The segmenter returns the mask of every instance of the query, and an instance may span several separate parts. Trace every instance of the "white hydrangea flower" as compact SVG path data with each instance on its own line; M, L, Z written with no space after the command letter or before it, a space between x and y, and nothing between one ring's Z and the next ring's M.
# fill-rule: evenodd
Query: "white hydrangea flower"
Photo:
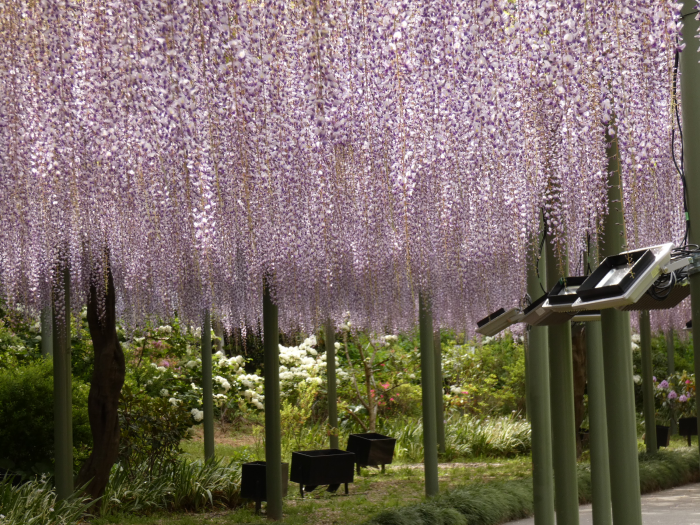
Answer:
M244 358L243 356L239 355L240 356L236 356L235 358L239 365L241 365L243 364L245 359Z
M191 369L197 366L197 361L191 360L192 361L188 361L185 366Z
M169 391L167 389L163 388L160 392L160 394L162 397L166 397L169 396Z
M341 348L341 344L339 342L335 342L334 345L336 350L339 350Z
M155 369L160 372L165 372L166 370L166 368L162 366L159 366Z
M180 402L180 400L176 398L172 397L169 400L169 401L172 405L176 407Z
M191 413L195 421L198 422L202 421L204 416L204 412L195 408L191 409Z

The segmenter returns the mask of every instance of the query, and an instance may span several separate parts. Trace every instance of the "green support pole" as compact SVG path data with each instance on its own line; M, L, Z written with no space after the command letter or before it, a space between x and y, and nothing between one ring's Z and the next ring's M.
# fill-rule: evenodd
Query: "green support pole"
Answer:
M549 326L549 350L551 389L552 447L556 488L555 493L555 503L557 523L569 525L579 525L579 515L576 438L573 368L571 321ZM564 260L560 265L555 258L551 244L546 242L547 288L552 289L561 277L567 277L568 261Z
M668 377L675 373L675 358L674 354L675 352L674 333L673 328L670 328L665 335L667 354L667 359ZM678 430L676 421L675 417L671 419L670 430L670 435L678 435Z
M610 464L613 521L618 524L631 525L642 525L636 419L634 394L630 320L629 313L610 308L601 310L602 341L606 384L606 414L608 422L608 441ZM626 240L622 204L618 145L616 137L607 136L608 147L608 213L604 220L604 229L600 249L602 257L618 254L625 250Z
M534 517L536 525L555 525L551 419L548 326L528 327L527 337L529 358L529 376L528 387L530 391L527 409L531 419ZM537 258L528 263L527 282L527 291L533 302L543 295L536 270ZM546 260L539 261L541 273L544 275L546 271Z
M278 320L278 307L272 301L267 283L265 281L263 300L264 361L265 448L266 464L267 516L269 520L282 520L281 443L280 400L279 373L279 343Z
M328 425L331 431L330 440L330 448L335 449L339 448L338 428L337 407L337 387L335 357L335 330L332 320L328 319L325 325L326 358L327 368L327 383L328 405Z
M419 319L421 362L422 404L424 452L425 487L426 496L431 497L438 495L438 455L435 406L435 363L433 353L433 334L431 306L421 292L419 296Z
M439 453L444 454L446 449L445 442L444 398L443 383L441 348L441 335L439 329L434 332L433 348L435 368L436 423L436 433Z
M53 356L52 320L53 312L52 308L50 305L43 308L40 315L41 329L41 355L47 358Z
M683 138L683 162L687 188L687 200L689 220L689 243L700 244L700 184L700 151L697 146L700 135L700 96L700 68L697 51L698 46L696 37L700 23L696 18L696 0L684 0L682 11L683 26L682 30L683 40L687 47L680 55L680 75L681 91L684 95L682 106ZM700 274L698 270L700 264L696 263L690 273L691 303L694 353L694 367L697 376L700 372ZM700 406L700 389L696 389L696 406ZM700 416L697 424L700 431Z
M210 311L207 309L204 316L204 321L202 329L201 340L202 368L203 402L204 421L203 419L205 461L213 459L215 454L214 435L213 391L211 324Z
M71 356L70 311L70 271L66 269L60 273L63 282L57 285L55 293L63 295L58 300L59 308L53 307L53 328L52 332L54 387L54 425L55 447L55 483L58 500L66 500L73 492L73 452L72 429L72 389ZM64 312L61 316L56 316L57 310Z
M531 385L530 374L531 368L529 352L529 339L526 335L523 342L525 373L525 403L526 401L525 410L526 420L532 424L530 412L532 408L531 391Z
M606 416L606 401L601 321L588 321L586 325L586 352L588 404L590 440L592 499L592 516L594 525L612 525L610 470L608 447L608 430Z
M656 436L655 411L652 358L650 316L649 311L642 311L639 318L640 330L641 356L643 397L643 408L645 424L646 448L647 453L656 453L658 449Z

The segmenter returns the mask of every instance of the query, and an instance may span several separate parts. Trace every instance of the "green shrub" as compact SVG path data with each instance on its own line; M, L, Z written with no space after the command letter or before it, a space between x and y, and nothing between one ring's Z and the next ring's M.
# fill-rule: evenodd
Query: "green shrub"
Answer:
M42 359L14 369L0 370L0 461L3 466L21 474L44 473L52 472L54 456L54 421L53 364L51 360ZM73 383L73 432L75 469L86 458L92 443L87 408L87 399L90 387L74 378Z
M119 415L121 432L120 447L120 461L127 469L135 465L146 464L149 471L158 465L175 462L181 451L179 446L181 441L187 438L189 429L194 423L192 415L182 404L172 403L165 397L152 397L146 391L127 383L122 390L119 408Z

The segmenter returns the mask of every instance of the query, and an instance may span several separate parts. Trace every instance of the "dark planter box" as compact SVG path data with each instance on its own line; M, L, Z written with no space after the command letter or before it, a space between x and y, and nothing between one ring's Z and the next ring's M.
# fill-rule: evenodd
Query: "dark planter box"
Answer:
M656 425L657 448L664 447L668 447L670 440L670 426Z
M320 485L328 485L328 492L336 492L341 483L345 485L345 493L348 494L348 483L354 482L354 473L355 453L334 449L326 449L324 450L302 451L292 453L291 481L300 484L300 493L303 499L304 492L310 492Z
M241 485L241 497L249 499L255 500L256 504L256 512L259 512L262 501L267 501L266 484L266 461L256 461L242 464ZM281 465L282 491L283 497L287 495L288 488L289 468L289 464L284 462Z
M686 418L680 418L678 424L679 436L687 436L688 446L691 446L691 436L695 436L698 435L697 421L697 417L690 417Z
M384 472L384 465L392 463L396 441L396 439L376 433L365 433L361 434L351 434L348 441L347 450L355 454L355 461L358 475L361 467L373 466L376 467L381 466Z
M638 250L628 253L607 257L601 264L579 287L577 292L582 301L588 301L613 297L624 294L632 285L636 276L640 275L654 262L655 258L651 250ZM603 283L603 286L599 286L603 280L613 268L625 273L622 278L611 284Z

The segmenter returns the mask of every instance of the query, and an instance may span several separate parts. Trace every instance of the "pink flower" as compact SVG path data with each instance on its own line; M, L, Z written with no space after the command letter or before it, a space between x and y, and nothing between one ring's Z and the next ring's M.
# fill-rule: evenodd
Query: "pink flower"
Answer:
M687 384L691 384L691 382L688 378L685 383Z
M391 385L387 382L388 383L381 384L382 388L386 389L385 390L389 388L390 386Z
M390 401L394 402L392 401L394 401L396 400L392 397L391 396Z

